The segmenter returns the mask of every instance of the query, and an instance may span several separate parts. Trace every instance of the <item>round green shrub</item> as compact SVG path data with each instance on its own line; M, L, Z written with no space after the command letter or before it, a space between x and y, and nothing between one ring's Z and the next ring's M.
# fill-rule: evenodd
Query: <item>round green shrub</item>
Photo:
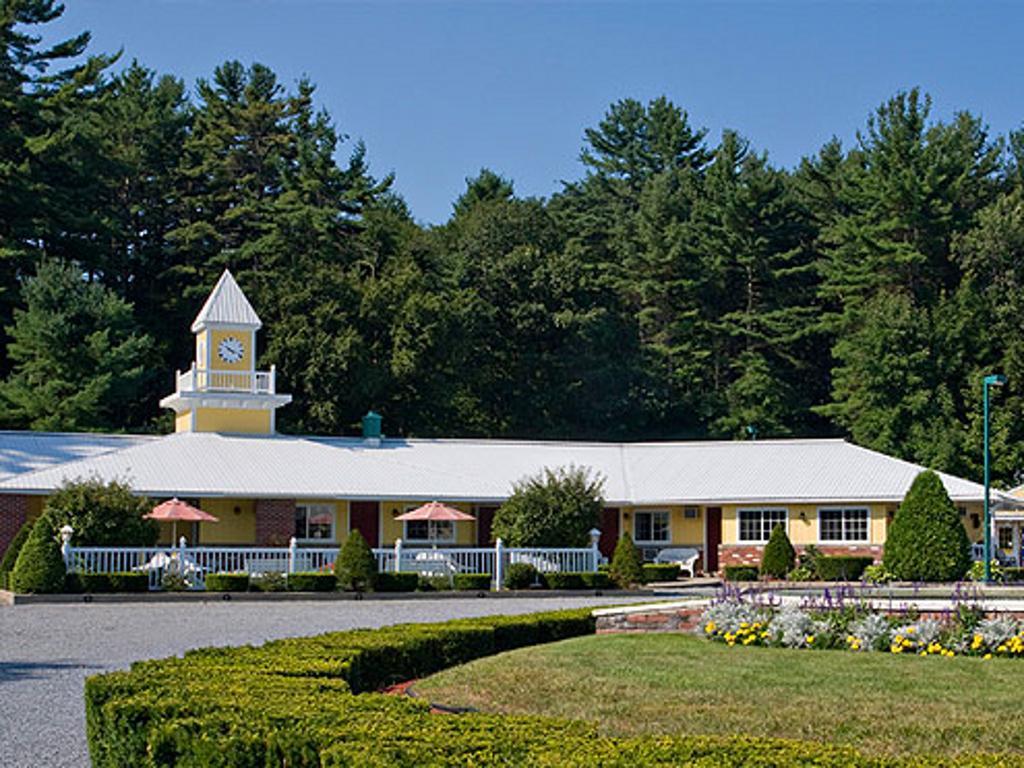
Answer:
M33 522L25 522L18 531L6 549L2 559L0 559L0 589L7 589L9 584L10 575L13 570L18 556L33 527Z
M597 526L603 506L603 480L591 476L591 472L584 468L570 466L554 469L546 468L538 475L520 480L514 486L512 495L496 512L491 533L511 547L581 547L589 545L589 531Z
M460 591L489 591L491 587L492 578L491 574L487 573L480 574L474 573L460 573L454 575L453 580L454 589Z
M622 535L619 540L614 551L609 575L612 581L620 588L627 589L642 584L644 580L643 565L639 551L628 535Z
M762 575L775 578L784 578L794 567L796 554L787 534L784 525L778 524L773 529L763 552L760 570Z
M360 592L374 590L378 573L376 560L371 549L364 538L358 530L352 530L343 546L335 563L335 572L338 588L343 590Z
M17 558L12 575L12 585L15 591L26 593L57 593L64 589L66 569L56 537L56 533L44 515L34 525Z
M65 525L70 525L74 531L72 543L77 546L151 546L156 543L159 533L158 522L142 517L152 510L152 503L147 499L133 494L129 485L120 481L105 482L95 479L68 481L47 500L43 516L49 519L54 530L58 531Z
M300 592L328 592L335 591L338 587L338 582L334 574L317 572L298 572L287 575L287 587L289 591Z
M860 579L866 568L874 563L874 558L870 556L841 556L821 555L817 561L817 570L819 578L824 581L855 581Z
M249 585L249 575L246 573L217 573L207 575L205 579L206 590L212 592L244 592L248 591Z
M377 579L376 590L380 592L411 592L417 590L421 576L415 572L384 572L378 574Z
M929 470L921 473L916 477L890 525L884 549L883 565L896 579L908 581L947 582L962 579L971 566L970 545L963 523L940 478L935 472Z
M448 591L452 589L452 582L450 578L446 576L433 576L419 575L416 587L417 590L423 592L431 592Z
M505 572L503 586L507 589L514 590L529 589L539 582L539 572L532 564L526 563L512 563L507 568Z

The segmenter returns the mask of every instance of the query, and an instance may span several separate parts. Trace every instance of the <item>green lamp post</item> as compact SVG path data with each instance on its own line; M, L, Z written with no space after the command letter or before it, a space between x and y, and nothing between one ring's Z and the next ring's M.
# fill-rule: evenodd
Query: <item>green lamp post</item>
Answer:
M1006 377L1000 374L993 374L984 376L983 387L983 439L984 461L984 581L987 585L991 580L992 531L990 501L990 457L989 434L989 387L994 386L1003 386L1007 381Z

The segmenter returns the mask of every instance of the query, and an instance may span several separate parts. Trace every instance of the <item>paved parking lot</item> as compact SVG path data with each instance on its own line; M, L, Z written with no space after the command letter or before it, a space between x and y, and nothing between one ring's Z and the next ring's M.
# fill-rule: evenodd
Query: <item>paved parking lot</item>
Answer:
M126 667L135 660L171 656L199 646L257 643L278 637L309 635L327 631L410 622L425 622L502 613L510 614L627 602L625 598L590 597L560 598L468 599L319 602L211 602L193 603L30 605L0 608L0 765L9 768L84 766L89 765L84 733L83 680L90 674Z

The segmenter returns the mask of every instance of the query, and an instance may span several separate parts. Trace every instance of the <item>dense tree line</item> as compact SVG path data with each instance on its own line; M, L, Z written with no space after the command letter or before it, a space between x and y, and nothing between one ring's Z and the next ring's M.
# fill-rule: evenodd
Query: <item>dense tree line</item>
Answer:
M351 144L316 103L310 81L286 87L268 67L226 62L190 91L180 79L87 53L87 34L45 48L38 32L59 13L52 0L0 0L0 324L5 334L0 361L0 424L10 428L160 430L169 425L156 403L191 356L190 318L224 266L232 269L266 323L260 365L278 364L282 387L296 396L279 420L282 430L344 434L371 407L385 413L388 433L409 435L563 437L603 439L836 435L941 469L977 476L980 462L980 379L985 372L1004 371L1010 381L994 412L996 475L1011 483L1024 460L1024 132L992 137L978 118L964 111L946 123L931 116L929 97L915 90L895 94L872 114L850 147L833 140L791 170L779 168L734 130L712 138L669 99L621 100L582 135L581 176L548 199L518 197L511 181L485 169L469 180L448 221L435 227L418 224L388 178L371 177L362 144Z

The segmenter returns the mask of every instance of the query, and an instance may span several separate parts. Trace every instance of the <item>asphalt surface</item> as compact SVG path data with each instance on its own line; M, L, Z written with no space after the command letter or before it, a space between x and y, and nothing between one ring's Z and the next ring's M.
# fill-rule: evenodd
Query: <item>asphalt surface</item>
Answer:
M426 622L494 614L514 614L566 608L620 604L639 599L590 597L554 598L407 600L332 602L210 602L196 603L29 605L0 608L0 765L5 768L74 767L89 765L84 726L83 682L88 675L128 667L133 661L177 655L195 647L257 643L276 638L407 622Z

